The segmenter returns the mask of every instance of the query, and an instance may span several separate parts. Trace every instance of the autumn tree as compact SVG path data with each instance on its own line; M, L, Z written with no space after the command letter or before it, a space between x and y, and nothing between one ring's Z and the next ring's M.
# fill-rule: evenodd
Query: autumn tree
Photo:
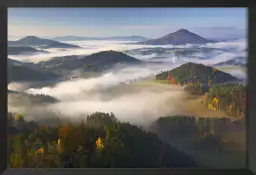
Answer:
M177 83L177 82L174 76L171 76L170 83L176 85Z

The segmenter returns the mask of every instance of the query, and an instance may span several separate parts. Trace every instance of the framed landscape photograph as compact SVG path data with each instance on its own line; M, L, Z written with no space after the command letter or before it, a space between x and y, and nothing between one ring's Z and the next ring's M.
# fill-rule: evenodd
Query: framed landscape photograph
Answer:
M246 126L248 101L247 82L248 45L247 30L247 8L34 8L8 8L8 24L7 73L8 93L7 97L8 115L8 168L178 168L243 169L247 168L247 157Z

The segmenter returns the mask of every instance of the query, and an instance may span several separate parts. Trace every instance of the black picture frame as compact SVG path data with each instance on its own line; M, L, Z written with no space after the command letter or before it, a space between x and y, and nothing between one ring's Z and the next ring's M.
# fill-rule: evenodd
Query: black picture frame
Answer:
M256 127L254 126L256 122L256 110L256 95L255 97L256 83L255 71L256 64L254 63L256 59L256 38L255 34L256 28L256 6L250 5L249 1L238 2L227 0L219 0L211 1L199 0L187 1L183 0L173 1L167 1L163 0L153 1L144 0L128 1L108 0L110 1L98 0L89 0L85 1L81 0L74 0L70 1L66 0L57 0L53 1L47 0L22 0L24 1L16 0L9 0L0 6L0 18L1 24L0 31L0 44L1 52L0 67L1 84L0 97L1 101L0 108L0 147L1 145L0 154L0 171L5 175L41 174L63 174L61 175L70 174L90 174L94 175L107 174L134 174L132 175L141 174L175 174L179 175L192 174L198 175L205 174L216 174L220 175L225 174L239 175L256 174L256 138L253 133L256 133ZM161 7L237 7L248 7L248 95L249 102L247 116L247 159L247 168L239 170L225 169L148 169L73 169L7 169L7 121L7 74L6 70L7 60L7 7Z

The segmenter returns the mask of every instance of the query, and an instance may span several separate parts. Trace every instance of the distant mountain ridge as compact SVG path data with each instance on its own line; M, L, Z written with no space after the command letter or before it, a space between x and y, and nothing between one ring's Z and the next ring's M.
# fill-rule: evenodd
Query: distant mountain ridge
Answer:
M136 43L138 44L155 45L163 45L170 44L175 45L192 44L203 44L211 42L213 42L213 41L206 39L200 36L185 29L181 29L177 31L166 35L162 37L155 39L148 40Z
M63 43L56 41L48 39L45 39L34 36L29 36L25 37L16 41L8 41L8 46L12 46L21 47L21 46L25 47L32 46L44 46L48 48L51 48L51 45L55 46L53 48L59 47L60 49L63 46L65 46L65 48L79 48L79 46L70 44Z
M247 66L246 59L242 57L236 57L236 58L222 62L220 62L216 64L213 65L216 66L228 66L226 65L232 66L230 65L235 66L245 67Z
M8 46L8 55L17 55L24 54L39 53L48 53L47 51L39 50L31 47L25 46L17 47L19 46Z
M78 36L74 36L68 35L70 36L61 36L53 38L52 39L52 40L61 41L76 41L93 40L118 40L123 41L121 40L134 41L144 41L149 39L141 36L134 36L136 35L130 36L121 36L105 37L86 37Z
M46 46L41 47L45 49L50 48L82 48L76 45L74 45L58 42L59 41L55 41L51 43Z

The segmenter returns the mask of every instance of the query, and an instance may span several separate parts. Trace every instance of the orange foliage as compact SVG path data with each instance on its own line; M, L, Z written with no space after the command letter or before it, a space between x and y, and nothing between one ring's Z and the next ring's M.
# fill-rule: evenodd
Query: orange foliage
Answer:
M67 126L63 126L59 128L59 136L64 139L69 135L73 128L73 126L71 125L65 125Z
M44 149L43 148L39 148L36 152L38 154L43 154L44 153Z
M96 141L96 148L99 149L103 149L104 147L103 143L102 142L100 137L98 137L98 139Z
M57 145L57 149L59 153L62 153L63 151L63 147L61 139L58 139Z
M173 84L178 84L174 76L171 76L171 78L170 83Z
M72 125L68 125L66 126L62 126L59 130L59 134L60 138L58 141L58 145L60 145L59 147L60 151L58 152L62 152L63 151L63 147L64 145L61 143L65 143L65 149L66 151L71 152L75 150L79 147L85 143L85 135L84 131L82 127L73 127Z

